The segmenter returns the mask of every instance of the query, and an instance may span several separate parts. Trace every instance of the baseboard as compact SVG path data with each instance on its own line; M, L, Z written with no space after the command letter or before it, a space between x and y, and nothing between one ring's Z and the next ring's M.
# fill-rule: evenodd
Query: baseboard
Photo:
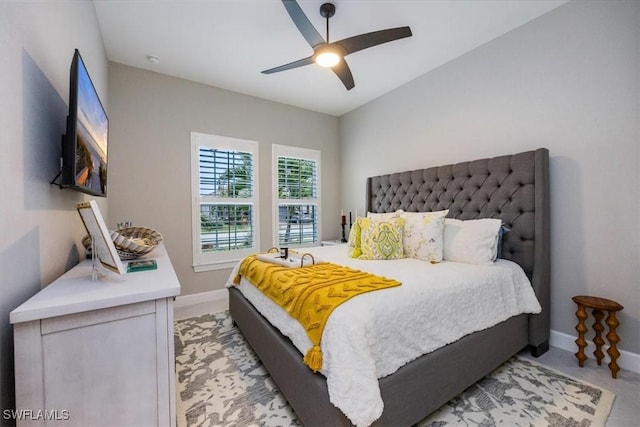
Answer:
M551 330L550 337L550 345L573 353L577 352L577 345L574 343L577 337L557 331ZM636 373L640 373L640 354L633 353L623 350L619 350L620 356L617 361L618 365L622 368ZM591 359L596 359L593 355L595 348L595 346L592 341L587 341L588 346L585 349L585 354ZM608 356L606 353L607 345L602 346L605 353L605 360L608 364Z
M174 308L180 308L192 305L209 302L214 303L218 302L224 304L228 307L228 293L227 289L220 289L194 294L190 294L176 297L174 304Z

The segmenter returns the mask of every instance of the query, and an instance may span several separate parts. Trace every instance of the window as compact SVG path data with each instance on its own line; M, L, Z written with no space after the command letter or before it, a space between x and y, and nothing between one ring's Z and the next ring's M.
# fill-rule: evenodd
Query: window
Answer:
M195 271L232 267L241 258L257 251L259 247L257 226L258 210L258 185L257 178L258 142L191 132L192 181L192 218L193 244L193 263Z
M279 145L273 145L273 175L272 179L275 211L274 216L274 245L280 247L302 246L315 244L319 243L320 225L320 151Z

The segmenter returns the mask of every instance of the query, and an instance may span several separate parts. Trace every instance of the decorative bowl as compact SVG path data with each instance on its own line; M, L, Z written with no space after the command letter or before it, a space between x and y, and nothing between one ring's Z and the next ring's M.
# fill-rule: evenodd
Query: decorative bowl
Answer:
M147 254L157 247L163 240L162 235L155 230L144 227L130 227L112 231L110 229L110 235L119 256L123 260L131 260ZM82 243L88 253L91 253L91 237L87 235L82 239Z

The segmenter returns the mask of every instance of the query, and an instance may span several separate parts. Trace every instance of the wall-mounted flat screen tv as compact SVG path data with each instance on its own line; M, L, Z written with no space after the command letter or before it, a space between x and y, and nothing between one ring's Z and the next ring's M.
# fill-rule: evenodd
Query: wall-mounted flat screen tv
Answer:
M107 196L107 156L108 134L108 118L79 52L76 48L71 64L70 78L69 113L67 119L66 133L62 139L62 162L60 187L73 189L97 196Z

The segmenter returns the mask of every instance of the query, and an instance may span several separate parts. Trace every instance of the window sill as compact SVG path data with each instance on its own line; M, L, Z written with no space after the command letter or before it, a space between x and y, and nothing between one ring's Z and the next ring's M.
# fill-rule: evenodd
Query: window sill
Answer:
M231 269L235 267L240 260L235 260L223 261L215 263L204 264L192 265L193 269L196 273L208 271L218 270Z

